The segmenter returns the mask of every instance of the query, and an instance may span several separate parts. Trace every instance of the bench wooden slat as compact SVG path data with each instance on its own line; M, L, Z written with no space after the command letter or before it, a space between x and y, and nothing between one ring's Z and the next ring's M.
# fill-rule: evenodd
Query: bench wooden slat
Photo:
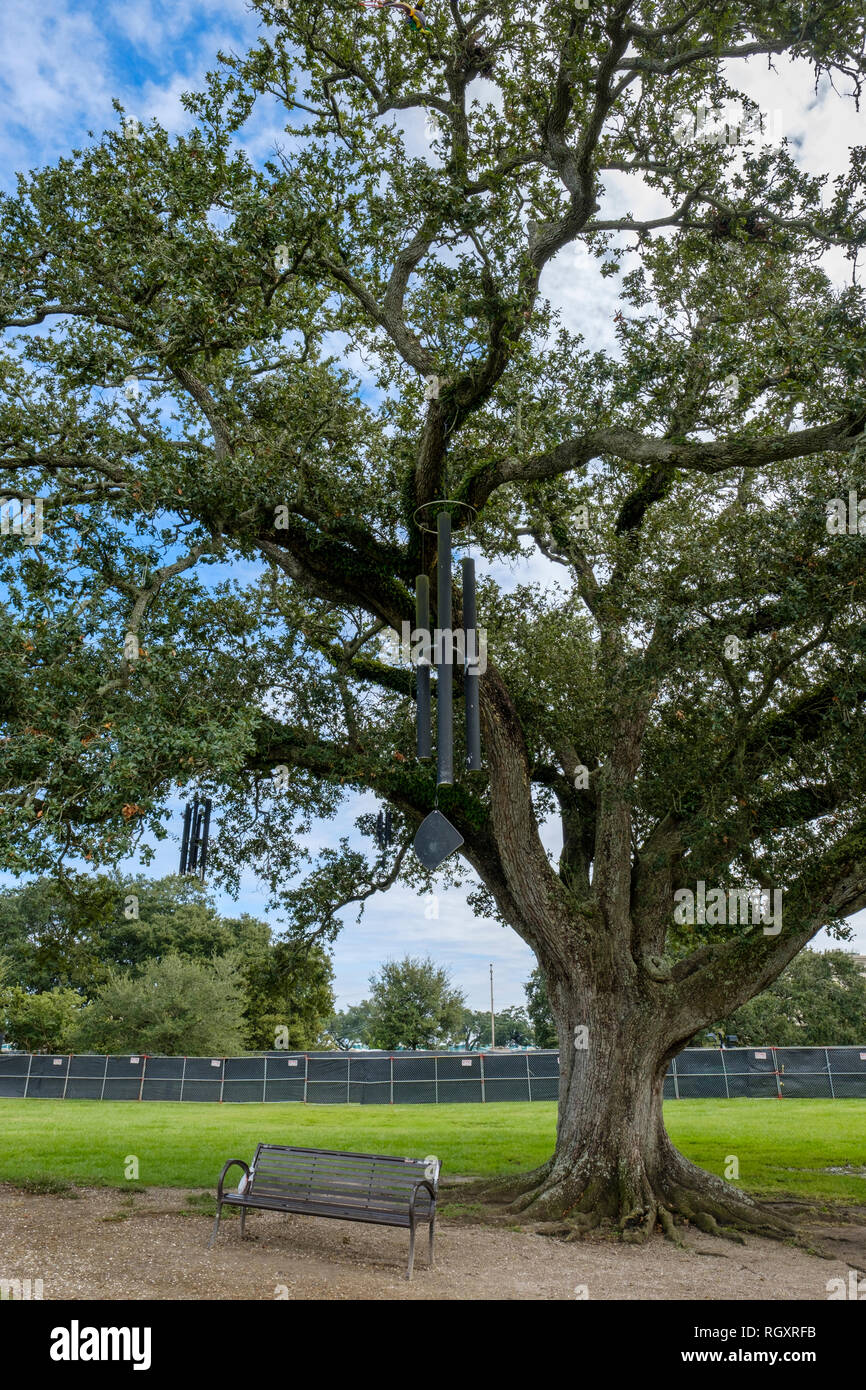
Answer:
M394 1155L373 1154L360 1151L331 1151L302 1146L263 1143L258 1146L259 1150L274 1154L286 1154L294 1156L306 1155L322 1159L330 1159L343 1161L351 1159L363 1159L383 1163L392 1163L398 1165L424 1165L426 1160Z
M409 1227L408 1209L390 1211L363 1207L346 1207L316 1201L295 1203L281 1199L270 1199L266 1197L256 1204L267 1210L278 1210L291 1214L306 1215L316 1215L336 1219L353 1220L368 1224L379 1224L405 1228ZM242 1202L233 1201L228 1194L225 1199L225 1204L243 1207L250 1205Z
M370 1162L363 1164L344 1165L314 1162L306 1159L298 1163L281 1159L275 1162L266 1155L254 1161L253 1167L258 1171L272 1172L276 1174L301 1172L305 1173L364 1176L377 1175L383 1180L401 1185L416 1183L424 1175L425 1165L409 1168L376 1165Z
M280 1164L275 1165L261 1161L253 1166L257 1174L266 1174L278 1177L300 1175L319 1178L323 1180L344 1178L359 1180L375 1180L400 1189L414 1186L425 1173L424 1168L403 1174L393 1169L380 1170L372 1166L365 1168L344 1168L328 1166Z
M348 1170L299 1169L287 1167L282 1169L276 1169L266 1166L257 1166L253 1171L253 1183L268 1180L276 1182L304 1182L316 1184L347 1183L371 1185L396 1192L405 1193L411 1191L424 1176L424 1171L414 1174L407 1180L396 1178L390 1173L383 1174L375 1170L366 1171Z
M396 1181L389 1175L382 1175L375 1172L363 1173L309 1171L289 1169L280 1171L259 1167L254 1170L252 1180L254 1185L266 1181L293 1183L305 1183L319 1185L339 1185L344 1183L356 1186L374 1186L378 1189L391 1191L401 1194L405 1194L413 1189L419 1181L419 1175L414 1176L411 1182Z
M312 1184L297 1180L283 1181L279 1182L266 1178L261 1179L257 1176L253 1183L246 1189L250 1196L269 1192L277 1194L283 1191L294 1193L313 1191L334 1195L360 1196L405 1204L412 1192L400 1191L377 1185L344 1181Z

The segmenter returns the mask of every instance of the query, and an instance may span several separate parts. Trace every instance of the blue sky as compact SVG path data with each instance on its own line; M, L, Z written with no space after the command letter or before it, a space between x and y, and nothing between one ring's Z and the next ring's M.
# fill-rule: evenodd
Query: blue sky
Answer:
M12 189L15 171L51 162L95 132L117 124L113 98L142 122L155 117L171 131L186 128L180 93L199 86L218 49L242 51L255 36L261 21L243 0L188 0L183 4L152 0L100 3L95 0L53 0L49 8L29 0L4 0L0 45L0 184ZM425 903L399 887L369 903L361 926L349 925L334 949L338 1004L354 1003L366 993L368 976L385 958L426 953L448 968L473 1007L487 1007L490 961L495 967L497 1006L523 1002L523 984L534 964L533 955L511 931L472 916L459 892L440 893L437 918L425 917ZM766 112L779 113L782 127L808 168L840 173L852 134L853 109L823 85L816 94L807 65L779 62L775 74L759 61L749 65L741 84ZM543 289L561 309L567 327L584 331L589 348L612 347L616 283L599 280L595 265L578 249L564 251L547 273ZM248 148L255 159L269 154L281 131L274 110L262 107L249 130ZM636 215L656 216L660 210L654 195L623 178L610 182L611 207L627 198ZM255 881L244 880L239 901L220 899L225 911L245 910L264 916L265 898ZM319 842L349 832L356 813L373 805L373 798L361 798L351 810L320 829ZM149 872L156 875L177 870L178 844L169 840L159 845ZM535 559L510 576L496 575L509 583L548 576L544 562ZM851 948L866 952L866 911L856 918L857 937ZM425 141L422 122L411 132L420 145ZM558 848L553 831L546 838L552 853ZM843 278L843 263L827 264Z

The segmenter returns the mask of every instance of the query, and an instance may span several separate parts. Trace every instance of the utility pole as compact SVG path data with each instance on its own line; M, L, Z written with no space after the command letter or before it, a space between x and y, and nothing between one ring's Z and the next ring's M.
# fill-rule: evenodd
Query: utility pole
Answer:
M495 1027L494 1004L493 966L493 963L490 963L490 1007L491 1029L491 1048L495 1048Z

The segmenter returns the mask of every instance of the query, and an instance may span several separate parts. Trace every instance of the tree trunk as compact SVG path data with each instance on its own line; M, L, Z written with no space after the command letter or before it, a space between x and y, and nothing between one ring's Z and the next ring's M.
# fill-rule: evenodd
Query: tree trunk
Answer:
M662 1110L664 1078L669 1061L684 1041L674 1039L656 1000L636 983L605 992L591 986L588 976L568 979L550 969L544 971L560 1040L560 1083L556 1150L548 1163L511 1187L512 1209L535 1221L565 1220L578 1231L606 1222L616 1227L626 1239L642 1239L659 1224L672 1239L674 1219L687 1219L706 1231L722 1234L720 1227L787 1235L791 1228L731 1185L693 1165L673 1147L665 1129Z
M634 862L631 798L652 692L620 702L611 755L598 775L589 845L576 828L565 839L559 874L553 870L541 843L531 797L530 766L519 718L497 673L489 666L481 685L483 730L490 775L492 846L466 827L475 847L470 856L503 913L534 951L544 977L560 1043L560 1080L557 1142L552 1159L531 1174L493 1184L489 1194L534 1221L568 1221L577 1231L610 1222L628 1239L642 1239L658 1225L672 1238L677 1217L714 1233L749 1230L788 1235L791 1228L730 1184L696 1167L673 1147L664 1128L662 1109L664 1077L669 1063L695 1032L749 997L783 969L785 952L762 963L760 938L740 946L753 957L747 972L741 959L693 961L693 969L676 974L662 953L673 908L672 860L678 850L669 824L639 861ZM620 683L627 688L624 656ZM581 804L568 800L576 816Z

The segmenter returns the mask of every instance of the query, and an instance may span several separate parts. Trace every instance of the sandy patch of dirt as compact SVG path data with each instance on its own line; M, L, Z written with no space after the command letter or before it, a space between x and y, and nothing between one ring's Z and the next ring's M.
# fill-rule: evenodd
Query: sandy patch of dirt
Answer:
M0 1185L0 1279L43 1279L45 1300L149 1299L470 1300L656 1299L827 1299L827 1281L866 1263L866 1212L836 1210L831 1219L791 1203L790 1214L806 1224L811 1240L831 1256L827 1259L787 1245L749 1236L743 1247L690 1230L686 1235L690 1250L680 1250L657 1236L642 1248L601 1241L568 1243L539 1234L487 1225L457 1215L437 1221L437 1268L427 1270L425 1240L419 1235L413 1284L403 1279L409 1237L407 1231L306 1217L251 1211L247 1221L247 1239L241 1243L237 1217L224 1217L215 1249L206 1250L213 1219L202 1209L203 1195L176 1189L151 1189L133 1194L112 1189L76 1189L78 1199L53 1195L32 1195Z

